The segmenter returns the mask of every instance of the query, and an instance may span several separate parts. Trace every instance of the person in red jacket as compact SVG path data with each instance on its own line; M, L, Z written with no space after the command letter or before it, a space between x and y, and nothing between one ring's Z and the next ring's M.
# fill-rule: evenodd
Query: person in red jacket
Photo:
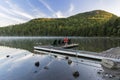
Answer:
M64 38L65 47L68 43L69 39L67 38L68 37Z

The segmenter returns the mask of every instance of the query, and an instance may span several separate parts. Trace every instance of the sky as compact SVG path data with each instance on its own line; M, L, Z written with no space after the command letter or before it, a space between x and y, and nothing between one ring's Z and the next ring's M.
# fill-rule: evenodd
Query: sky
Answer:
M120 16L120 0L0 0L0 27L11 25L27 22L28 21L35 18L65 18L76 14L85 12L95 10L104 10L112 13L118 16Z

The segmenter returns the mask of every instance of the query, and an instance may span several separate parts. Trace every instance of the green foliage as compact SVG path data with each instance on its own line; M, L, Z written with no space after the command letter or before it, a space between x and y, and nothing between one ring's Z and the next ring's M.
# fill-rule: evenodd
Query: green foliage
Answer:
M100 10L97 10L93 11L79 14L66 18L42 18L34 19L26 23L21 24L17 25L7 26L9 27L0 28L0 35L3 36L119 36L120 34L120 18L110 13Z

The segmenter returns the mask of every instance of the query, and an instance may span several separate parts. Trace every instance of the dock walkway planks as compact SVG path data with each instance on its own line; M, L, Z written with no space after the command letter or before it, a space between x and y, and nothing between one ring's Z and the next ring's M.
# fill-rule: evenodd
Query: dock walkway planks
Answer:
M95 60L100 61L103 59L109 59L118 61L118 59L108 57L100 56L99 57L98 53L86 51L73 50L69 49L64 49L59 47L47 46L35 46L34 48L36 52L39 51L37 52L43 51L41 52L46 52L58 54L72 56L77 57L75 56L82 58L91 59Z

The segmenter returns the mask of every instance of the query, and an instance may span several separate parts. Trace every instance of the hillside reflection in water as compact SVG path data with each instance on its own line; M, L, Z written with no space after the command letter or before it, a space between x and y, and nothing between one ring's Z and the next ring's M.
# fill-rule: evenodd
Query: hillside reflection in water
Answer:
M72 42L80 44L78 45L80 46L76 49L83 50L97 52L99 52L109 49L113 47L117 47L120 46L120 38L116 38L102 37L69 37L72 41ZM42 45L51 45L55 39L62 39L65 37L0 37L0 46L6 46L18 48L25 49L30 51L33 52L33 46Z

